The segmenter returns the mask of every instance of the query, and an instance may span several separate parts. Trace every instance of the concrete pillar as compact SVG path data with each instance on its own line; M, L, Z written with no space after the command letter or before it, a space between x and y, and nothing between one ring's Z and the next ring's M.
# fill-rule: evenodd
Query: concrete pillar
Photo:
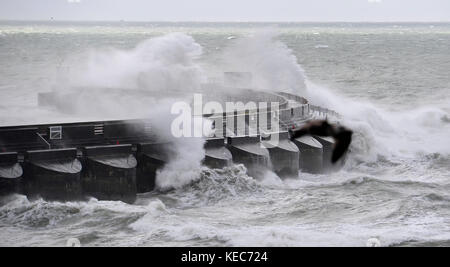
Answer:
M310 136L303 136L293 140L293 143L298 147L300 151L300 155L299 166L302 171L310 173L321 173L323 169L322 164L323 166L323 146L317 140Z
M15 193L19 193L21 190L21 184L22 180L23 170L21 166L18 162L18 153L14 152L7 153L0 153L0 195L5 195Z
M137 158L138 162L137 169L137 189L138 193L149 192L153 190L155 186L156 174L158 170L162 169L169 159L168 154L168 149L169 143L156 144L150 143L142 143L138 145Z
M223 134L222 134L225 139L227 136L227 119L226 112L223 112L222 117L222 124L221 126L223 130Z
M282 133L279 133L278 141L276 141L272 138L266 141L262 142L264 146L268 149L270 156L272 170L281 178L298 177L299 167L300 154L299 149L294 143L289 140L289 135L286 131Z
M250 124L250 113L249 115L250 111L248 110L246 110L245 113L245 127L244 125L245 129L244 134L245 136L249 136L250 134L249 126Z
M81 176L82 166L80 162L77 158L77 151L74 147L67 149L37 150L26 152L24 168L24 192L29 197L34 197L39 196L48 200L58 200L65 201L81 199L82 195Z
M270 158L269 152L260 142L260 137L259 136L255 137L244 137L228 138L227 147L231 153L235 163L239 163L243 164L247 167L249 176L257 177L263 175L265 171L269 169Z
M232 155L230 151L226 148L224 143L224 139L220 138L214 139L208 139L205 144L205 158L203 164L211 168L222 168L231 165L232 161Z
M135 202L137 192L136 179L136 171L137 161L132 153L132 145L109 145L107 146L99 146L85 147L83 151L84 157L83 162L84 166L82 178L83 189L86 194L94 197L100 200L118 200L129 203Z
M332 164L331 161L333 149L335 142L333 138L332 137L314 136L314 137L318 142L322 144L323 148L323 172L329 172L334 170L338 170L341 165L340 162L335 163L337 164Z
M333 164L331 163L331 159L334 147L335 141L332 137L325 137L315 136L316 139L323 145L324 151L324 170L329 172L330 171L337 171L341 169L344 165L346 161L347 157L347 152L343 154L343 155L337 162Z

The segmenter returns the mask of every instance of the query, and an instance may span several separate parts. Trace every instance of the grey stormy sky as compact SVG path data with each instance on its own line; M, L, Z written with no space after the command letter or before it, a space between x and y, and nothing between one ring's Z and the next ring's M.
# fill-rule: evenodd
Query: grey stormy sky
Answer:
M114 21L118 20L135 21L450 21L450 0L0 0L0 20L47 20L52 17L57 20L98 20Z

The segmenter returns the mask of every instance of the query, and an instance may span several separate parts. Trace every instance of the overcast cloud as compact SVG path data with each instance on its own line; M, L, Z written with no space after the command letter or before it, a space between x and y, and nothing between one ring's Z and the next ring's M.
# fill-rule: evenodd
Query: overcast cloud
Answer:
M450 0L174 0L35 0L0 0L0 20L47 20L52 17L57 20L101 20L114 21L118 20L135 21L450 21Z

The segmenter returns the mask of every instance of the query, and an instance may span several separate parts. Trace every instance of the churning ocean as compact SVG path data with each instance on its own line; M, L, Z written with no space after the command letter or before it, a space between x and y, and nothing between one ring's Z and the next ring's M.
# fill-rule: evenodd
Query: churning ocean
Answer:
M0 27L0 125L6 125L148 115L152 117L152 104L125 98L134 105L104 103L94 95L94 101L67 112L37 106L37 93L55 90L75 90L84 86L144 88L157 91L170 89L191 90L210 77L217 77L224 71L252 71L256 87L268 90L291 90L306 97L312 102L335 110L343 115L343 123L355 132L348 159L343 169L335 173L318 175L300 173L296 179L283 180L270 173L263 177L249 177L244 166L238 165L220 170L211 170L199 165L203 152L201 147L183 147L180 151L187 155L170 164L169 169L160 173L158 179L171 181L175 189L165 193L156 191L140 195L134 205L93 199L83 202L49 202L41 199L30 201L23 195L11 195L0 199L0 246L64 246L69 238L78 238L83 246L365 246L369 238L378 238L382 246L450 246L450 23L361 24L347 23L180 23L9 22L3 21Z

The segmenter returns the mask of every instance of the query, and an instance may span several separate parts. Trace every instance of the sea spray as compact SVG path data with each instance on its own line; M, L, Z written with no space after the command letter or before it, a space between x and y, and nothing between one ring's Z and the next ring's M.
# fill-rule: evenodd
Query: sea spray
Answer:
M176 199L182 201L177 201L175 205L180 208L186 207L211 205L227 199L247 198L263 192L262 185L258 180L248 176L246 167L242 164L233 164L233 165L219 169L202 168L201 172L197 180L191 181L189 185L181 188L176 189L166 193L165 195L171 199Z
M201 163L205 156L205 152L203 147L204 143L204 140L200 138L186 138L183 137L179 138L174 138L170 144L168 149L169 149L171 157L168 163L162 169L157 172L156 181L156 187L158 190L165 191L170 189L183 187L200 178L201 168L202 168Z
M218 66L222 71L231 70L249 72L253 73L253 86L259 89L265 89L273 92L282 91L292 92L305 97L313 104L329 108L338 111L343 117L340 122L354 130L354 136L351 147L350 159L354 159L358 162L375 162L382 158L414 157L418 154L440 153L447 156L450 151L450 144L438 140L444 140L450 131L450 126L446 122L450 115L446 109L439 107L418 107L413 110L399 111L391 111L383 109L367 101L357 102L334 92L309 80L291 49L279 40L275 31L271 30L257 31L254 35L242 37L232 40L221 55L223 64Z
M275 92L282 91L304 95L305 91L305 78L303 69L298 63L293 51L282 42L277 39L277 32L268 29L257 32L253 35L232 40L223 52L221 56L223 64L215 67L225 71L233 71L248 72L252 73L253 79L253 86L257 89Z
M59 84L55 91L62 94L60 102L55 104L56 108L60 111L88 119L94 116L96 120L105 119L121 119L144 118L151 112L151 107L158 105L161 99L166 100L177 99L200 88L200 84L205 80L201 67L196 61L202 55L202 47L190 36L178 32L148 39L138 44L135 48L127 50L112 48L95 49L80 55L71 65L69 70L66 74L65 82Z
M150 119L153 128L153 134L156 134L160 140L167 144L164 153L170 155L168 163L162 169L158 170L156 178L156 189L162 191L166 191L171 189L183 187L195 180L199 179L202 168L202 162L205 156L205 148L204 150L205 139L201 137L190 137L183 136L179 137L172 132L172 124L175 118L179 114L172 114L170 109L171 105L167 104L151 108L152 112ZM192 129L192 135L196 132L202 133L204 128L211 129L212 122L206 119L200 118L200 120L191 120L191 124L188 128ZM186 98L184 101L189 104L190 99Z
M200 138L175 138L171 132L170 124L175 117L170 112L170 108L177 100L190 104L190 94L199 88L203 78L202 70L195 61L202 53L202 48L192 37L179 33L174 33L146 40L131 50L108 49L104 51L95 50L90 52L84 68L78 68L80 73L71 76L70 82L72 90L79 92L73 113L88 114L92 113L109 117L114 116L121 118L146 118L151 121L152 133L168 143L167 152L170 156L170 160L164 168L157 173L156 184L158 190L165 190L181 187L198 178L205 153L203 148L204 140ZM152 94L137 97L131 93L127 94L127 90L138 90L150 92ZM85 87L92 88L102 88L102 90L78 90ZM114 91L118 88L122 91Z
M190 36L180 33L173 33L146 40L138 44L134 49L128 50L121 50L112 48L108 48L104 50L94 50L89 52L87 60L84 64L84 68L76 67L81 71L70 80L72 86L88 86L113 88L149 90L155 92L168 90L181 91L189 91L198 89L203 78L201 68L194 62L202 53L202 47Z
M450 133L450 126L445 123L445 117L450 114L443 109L438 107L418 107L412 110L396 111L385 110L371 103L364 101L356 102L344 96L337 95L326 88L308 81L307 84L309 99L311 103L327 107L332 109L343 115L342 123L353 129L355 133L351 144L352 155L356 156L360 162L376 162L379 157L393 159L406 158L413 158L420 154L439 153L445 155L450 154L450 143L441 141Z

